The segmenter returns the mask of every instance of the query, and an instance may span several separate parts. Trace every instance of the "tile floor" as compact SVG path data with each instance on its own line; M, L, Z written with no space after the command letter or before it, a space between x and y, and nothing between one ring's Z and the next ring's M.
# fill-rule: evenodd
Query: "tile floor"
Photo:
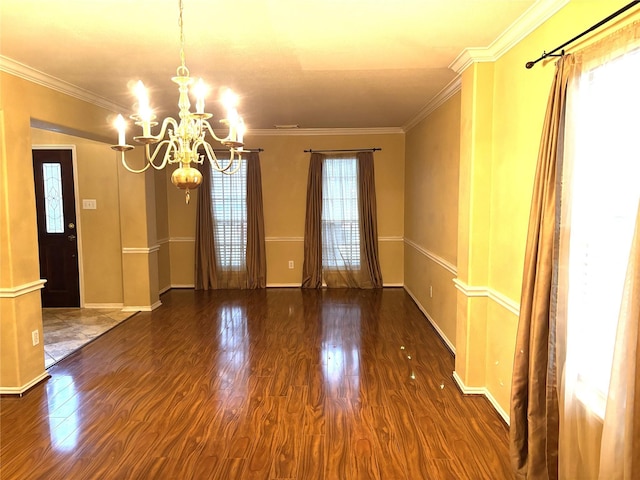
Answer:
M137 312L124 312L120 309L95 309L73 308L42 308L44 338L45 368L48 368L59 361L136 313Z

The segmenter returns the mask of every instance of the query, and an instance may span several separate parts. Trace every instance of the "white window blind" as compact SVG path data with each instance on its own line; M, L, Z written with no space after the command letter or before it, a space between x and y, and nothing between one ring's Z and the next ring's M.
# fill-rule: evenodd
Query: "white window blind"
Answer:
M327 158L323 163L322 196L323 196L322 211L323 246L322 251L323 267L330 268L358 268L360 264L360 241L358 199L358 183L357 162L356 158Z
M214 230L218 267L227 270L239 270L245 267L246 263L247 219L246 184L247 167L246 160L243 160L239 171L232 175L226 175L216 171L212 172L211 192L212 208L214 220Z
M640 56L638 52L603 65L584 74L573 106L576 110L575 140L575 161L572 181L571 220L567 332L567 368L574 369L578 380L576 395L595 413L603 418L610 379L618 318L640 192L640 136L638 130L640 115Z

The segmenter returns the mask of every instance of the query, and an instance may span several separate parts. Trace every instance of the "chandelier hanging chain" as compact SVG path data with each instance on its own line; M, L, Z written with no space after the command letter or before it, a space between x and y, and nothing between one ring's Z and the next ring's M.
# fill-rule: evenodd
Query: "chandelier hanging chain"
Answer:
M182 0L178 0L179 5L180 57L180 64L172 81L178 85L179 95L179 121L169 116L163 120L159 135L152 135L151 129L158 125L152 112L144 85L139 81L136 87L138 98L138 113L129 116L136 125L142 128L142 135L132 137L137 142L144 145L145 167L138 169L131 168L126 161L125 152L135 148L125 142L126 120L119 114L116 123L118 133L118 143L110 148L120 152L123 166L129 171L135 173L143 173L150 167L160 171L168 164L178 163L179 167L172 173L171 180L177 187L185 190L187 204L190 198L190 189L198 187L202 181L202 175L198 169L191 166L192 163L201 164L206 160L210 162L212 169L230 175L240 170L243 148L244 123L236 110L237 97L228 88L221 99L227 110L227 117L219 121L229 129L226 137L219 138L208 121L213 115L204 111L206 88L201 78L194 86L185 61L185 51L183 5ZM229 152L229 160L219 161L213 148L206 138L207 134L227 148ZM191 113L189 95L189 89L196 97L196 111ZM157 165L156 158L160 156L162 160ZM150 145L155 145L152 152Z
M180 35L180 53L181 67L186 68L184 47L185 47L184 29L183 14L183 4L182 0L179 0L179 18L178 22Z

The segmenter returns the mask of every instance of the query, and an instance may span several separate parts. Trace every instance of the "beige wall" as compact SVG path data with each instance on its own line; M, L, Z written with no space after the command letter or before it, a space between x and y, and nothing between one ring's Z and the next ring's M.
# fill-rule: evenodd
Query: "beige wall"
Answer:
M526 236L533 180L543 119L554 69L553 62L541 62L530 70L524 68L525 62L536 58L543 50L555 47L627 3L617 0L612 2L596 1L570 2L550 19L495 62L473 64L462 73L460 152L460 173L457 269L458 273L456 353L456 374L465 388L486 393L503 415L508 415L511 380ZM615 22L618 26L640 17L640 13L636 12ZM595 35L600 37L617 27L612 25Z
M455 350L456 328L456 293L453 279L456 275L458 222L458 192L460 153L460 93L457 93L406 134L405 205L405 268L404 281L405 287L442 335L449 346Z
M300 286L302 273L304 224L309 154L304 149L343 149L379 147L383 150L374 154L378 215L379 246L384 283L388 285L402 285L404 272L403 258L404 202L404 134L361 134L352 135L248 135L246 141L248 148L262 148L261 157L267 260L267 285L272 286ZM193 286L195 218L195 194L190 205L185 205L184 192L175 188L170 182L171 169L166 174L169 222L171 285L176 286ZM294 269L288 269L289 260L294 260Z
M156 230L158 249L158 280L160 293L171 288L171 278L169 242L169 219L166 178L166 173L163 171L154 171L156 218Z

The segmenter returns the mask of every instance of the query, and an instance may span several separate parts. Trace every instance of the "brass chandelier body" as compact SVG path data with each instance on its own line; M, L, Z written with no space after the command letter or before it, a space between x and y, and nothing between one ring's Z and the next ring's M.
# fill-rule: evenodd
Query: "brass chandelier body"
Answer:
M190 190L198 187L202 182L202 173L191 164L201 164L207 159L213 169L230 175L240 170L243 147L244 124L235 109L236 97L230 90L226 90L223 102L227 109L227 117L219 121L228 128L227 136L223 138L217 136L209 121L213 115L204 111L205 86L200 79L193 88L197 97L195 113L190 111L189 89L194 83L185 64L183 22L183 0L179 0L180 53L181 64L177 69L177 75L171 79L178 85L179 95L179 122L171 117L164 118L159 135L151 135L151 128L158 125L149 105L146 91L141 81L136 87L139 112L130 116L136 125L142 128L142 135L132 137L138 143L144 145L145 153L145 166L139 169L131 168L126 161L125 152L134 149L134 145L128 145L125 140L126 123L122 115L118 115L116 126L118 133L118 143L110 148L120 152L123 166L132 173L142 173L151 167L160 171L168 164L179 163L171 178L172 183L185 191L186 203L190 201ZM207 140L207 134L229 150L230 157L221 162L217 157L213 148Z

